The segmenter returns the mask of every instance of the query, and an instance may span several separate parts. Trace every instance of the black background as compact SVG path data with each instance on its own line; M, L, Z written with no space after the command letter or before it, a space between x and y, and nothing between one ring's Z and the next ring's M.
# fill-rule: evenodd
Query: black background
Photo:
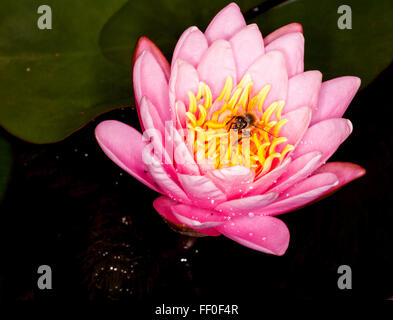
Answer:
M202 301L212 304L223 303L242 303L250 300L263 302L276 300L369 299L385 299L393 295L393 241L392 180L393 120L391 82L393 68L391 65L369 86L357 94L345 115L354 124L354 131L330 160L356 162L368 171L365 176L349 184L331 196L303 209L280 216L287 224L291 232L290 246L286 254L280 258L248 249L224 237L198 238L190 249L183 248L191 240L172 231L153 209L152 202L158 195L121 170L104 155L94 139L94 128L101 120L116 119L138 128L136 110L130 106L102 115L60 143L49 145L34 145L21 141L2 132L12 143L14 162L10 184L0 208L0 301L56 301L119 300L134 303L174 303ZM37 267L44 264L51 266L53 274L53 290L39 290L37 286ZM344 263L352 268L352 290L339 290L337 286L337 268Z

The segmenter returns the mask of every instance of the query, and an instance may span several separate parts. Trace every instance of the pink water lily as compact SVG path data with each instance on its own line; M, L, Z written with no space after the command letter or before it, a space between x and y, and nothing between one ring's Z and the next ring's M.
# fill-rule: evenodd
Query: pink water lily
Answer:
M274 216L294 210L327 195L347 183L363 175L366 171L356 164L341 162L325 163L352 132L352 123L342 117L360 85L360 78L346 76L322 82L322 75L318 70L304 71L304 39L301 25L295 23L282 27L263 38L256 24L247 25L238 6L232 3L220 11L211 22L204 33L194 26L187 29L179 38L170 65L161 52L149 39L141 37L136 48L133 64L133 81L136 104L143 135L132 127L117 121L104 121L96 127L96 137L102 149L116 164L150 188L162 194L153 203L154 207L167 221L209 236L223 235L249 248L276 255L284 255L289 243L289 232L285 224ZM241 136L233 142L230 138L237 121L243 120L246 114L252 114L256 120L237 132ZM206 139L201 143L198 138L202 133Z

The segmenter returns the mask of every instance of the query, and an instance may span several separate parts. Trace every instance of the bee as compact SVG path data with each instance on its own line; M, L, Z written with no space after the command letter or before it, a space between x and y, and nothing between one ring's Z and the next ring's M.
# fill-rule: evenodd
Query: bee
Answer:
M237 141L239 142L244 137L250 137L250 131L255 128L257 128L264 131L270 135L273 136L271 133L257 123L257 117L253 114L249 112L248 112L241 115L236 115L231 118L226 124L227 126L229 123L228 131L233 130L238 130L238 132L243 136ZM247 130L245 131L243 133L243 130Z

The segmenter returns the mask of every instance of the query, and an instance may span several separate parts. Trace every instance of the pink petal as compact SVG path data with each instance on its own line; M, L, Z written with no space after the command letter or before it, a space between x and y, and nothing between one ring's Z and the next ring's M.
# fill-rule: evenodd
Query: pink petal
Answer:
M154 207L161 216L173 223L179 226L187 227L192 229L200 233L205 234L209 236L217 236L221 234L214 228L200 228L192 227L188 224L183 222L187 220L187 219L181 216L174 212L173 208L180 204L164 196L161 196L154 201L153 204ZM196 207L188 207L192 210ZM180 220L176 217L178 216L182 219Z
M301 24L297 23L292 23L275 30L264 38L264 42L265 46L269 45L271 42L287 34L292 33L296 33L298 32L303 33L303 29Z
M241 79L248 68L258 57L264 54L264 46L262 36L257 25L256 24L252 24L247 26L234 35L230 40L237 69L237 78Z
M227 40L237 32L246 26L246 23L240 10L237 4L231 3L220 11L213 19L210 23L205 32L205 35L210 44L211 43L219 39L223 39Z
M312 176L300 182L288 189L272 204L266 207L261 211L257 213L264 215L273 215L282 214L303 206L321 197L325 193L338 185L338 179L333 173L320 173Z
M360 86L361 82L360 78L347 76L333 79L322 83L320 92L319 101L318 105L313 114L312 125L323 120L333 118L339 118L343 115L356 93Z
M277 255L283 255L288 248L290 235L289 234L289 230L283 222L277 218L264 216L256 216L252 218L248 217L240 217L232 220L223 225L216 228L220 232L227 237L245 246L255 250Z
M173 152L169 153L167 151L172 149L164 148L164 142L166 143L167 136L165 132L164 126L161 120L155 107L147 98L143 97L141 101L140 108L141 123L145 129L143 135L147 139L150 141L153 147L156 158L161 162L166 171L172 178L176 178L175 170L173 164L173 157L172 159Z
M173 151L176 168L177 172L181 174L194 175L200 175L199 167L186 145L183 138L177 130L173 130L172 135L174 144L173 145ZM166 144L167 146L167 141Z
M178 130L186 127L186 109L185 105L182 101L178 101L175 105L175 113L177 118L176 120L177 124L176 127Z
M162 121L155 106L145 97L142 97L140 104L141 125L147 130L150 129L156 129L160 134L163 139L164 133L164 126Z
M228 216L251 215L255 212L259 212L266 206L273 202L277 199L278 195L277 193L270 193L268 194L251 196L232 200L220 204L214 209Z
M171 115L169 106L168 83L165 75L155 57L149 51L145 51L140 54L135 63L133 71L133 80L135 99L138 107L143 96L146 96L156 107L162 121L163 122L171 119Z
M301 73L289 79L288 88L288 93L287 100L284 107L283 112L286 113L300 107L307 106L315 110L317 106L320 89L321 88L322 74L318 71L306 71L308 72Z
M172 68L178 58L179 59L186 61L195 67L196 67L204 54L208 48L208 44L205 36L197 27L193 26L184 31L184 32L179 39L174 50L172 61Z
M311 108L307 107L303 107L294 110L290 112L283 115L282 118L288 119L288 121L281 129L279 134L280 136L288 138L288 143L294 145L295 147L306 132L309 126L310 120L311 122L312 112ZM277 151L280 152L283 146L279 145L277 148Z
M138 41L134 51L134 54L132 60L132 66L133 68L136 60L140 55L143 51L149 51L155 58L161 67L165 75L167 80L169 79L170 71L170 66L166 58L162 53L160 50L151 40L144 36L142 36Z
M107 156L120 167L138 180L154 190L161 193L160 188L155 183L142 160L142 150L146 147L146 143L143 142L142 136L138 131L131 127L118 121L108 120L100 123L95 130L95 136L100 146Z
M320 167L315 173L316 174L329 172L334 174L338 177L339 182L337 186L328 192L334 191L339 188L352 181L362 176L366 173L366 170L359 165L347 162L330 162Z
M319 151L323 153L321 160L321 163L326 162L337 149L343 141L345 141L352 131L352 125L349 120L340 118L341 119L330 119L319 122L310 127L305 134L305 135L294 151L292 155L293 158L297 158L307 153L314 151Z
M183 225L183 223L178 220L173 213L171 208L178 203L165 196L161 196L157 198L153 201L153 206L158 213L164 218L175 224L179 225Z
M224 40L217 40L211 45L203 57L197 69L201 80L208 84L212 90L213 100L218 97L223 88L227 77L230 76L236 84L236 68L231 46L229 42Z
M203 229L215 227L224 223L229 219L224 216L216 214L214 211L201 208L193 206L183 205L184 204L179 204L172 207L172 211L178 219L179 221L183 221L183 223L190 226L195 229Z
M273 51L267 53L255 61L250 67L247 72L251 75L253 83L252 92L252 96L256 95L265 85L272 85L264 103L264 110L273 102L279 100L286 100L288 83L288 77L283 54L278 51Z
M200 207L207 208L214 208L218 204L226 200L226 196L224 194L211 180L204 176L194 176L190 175L178 174L179 180L183 188L187 193L189 197L194 203Z
M177 101L181 101L187 106L189 105L189 101L188 92L191 91L196 95L198 91L199 83L199 77L197 72L195 68L190 64L182 60L178 59L175 63L171 76L169 84L169 89L170 103L173 107Z
M151 175L158 186L162 189L165 194L169 196L172 200L177 201L184 203L191 203L191 202L185 193L173 179L166 171L163 166L161 162L154 156L149 148L145 148L142 152L142 159Z
M268 44L265 48L266 52L279 51L283 53L286 61L287 72L289 77L291 77L304 71L304 38L302 33L299 32L295 33L291 33L284 35L273 41Z
M269 192L273 192L282 193L282 192L296 183L306 178L313 173L315 169L319 167L321 163L320 160L322 156L322 152L315 151L303 155L298 158L294 159L288 167L284 174L279 178L277 182L272 189L269 190Z
M256 179L256 180L252 185L248 187L248 190L242 195L245 196L258 195L264 193L271 185L275 183L280 176L286 171L292 159L288 158L282 163L282 164L266 174Z
M207 175L226 195L228 199L231 199L238 196L243 193L249 184L253 182L254 177L254 173L249 169L245 167L241 166L234 166L226 168L208 171Z

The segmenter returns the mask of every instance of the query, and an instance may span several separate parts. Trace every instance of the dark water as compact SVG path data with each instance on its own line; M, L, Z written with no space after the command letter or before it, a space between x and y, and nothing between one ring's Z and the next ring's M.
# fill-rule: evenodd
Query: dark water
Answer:
M0 208L0 288L2 301L28 300L55 301L119 300L130 302L173 302L203 300L207 303L239 303L249 300L263 301L289 299L385 299L393 295L393 221L392 198L393 103L390 87L393 69L392 65L371 85L356 96L346 115L354 123L354 131L331 160L353 161L367 168L366 176L348 185L333 195L311 206L281 216L291 231L290 247L283 257L271 256L245 248L223 237L191 239L174 233L153 209L152 202L158 195L125 173L107 158L97 145L93 132L98 122L107 119L117 119L137 127L136 111L131 108L113 111L100 117L64 141L53 145L33 145L11 138L15 158L11 181L6 196ZM37 286L37 267L44 264L50 265L53 275L53 290L39 290ZM343 264L351 266L353 275L352 290L339 290L337 286L337 268Z

